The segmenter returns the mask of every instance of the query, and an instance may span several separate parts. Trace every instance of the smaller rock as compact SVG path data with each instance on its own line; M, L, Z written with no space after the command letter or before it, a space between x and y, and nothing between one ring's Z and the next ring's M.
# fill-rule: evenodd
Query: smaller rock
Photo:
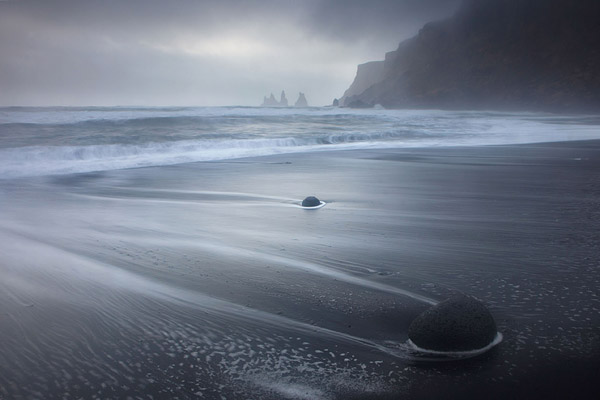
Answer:
M305 93L300 92L299 95L298 99L295 104L295 107L308 107L308 103L304 94Z
M476 350L484 348L492 343L496 337L497 333L496 323L488 310L478 299L462 294L458 294L432 307L418 316L411 324L408 331L409 339L417 346L423 349L436 351L453 352Z
M320 205L321 203L319 199L313 196L307 196L302 202L302 207L315 207Z

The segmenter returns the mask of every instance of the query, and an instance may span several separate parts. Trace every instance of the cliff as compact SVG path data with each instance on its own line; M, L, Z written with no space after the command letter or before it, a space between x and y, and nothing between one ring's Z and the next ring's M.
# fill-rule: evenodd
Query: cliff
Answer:
M358 65L357 69L357 73L354 80L349 88L345 92L343 96L339 100L339 104L344 105L347 98L358 95L373 85L383 80L384 76L384 61L373 61Z
M397 50L388 54L383 64L383 78L364 89L355 82L365 83L358 73L354 83L348 90L343 105L358 107L380 104L388 108L419 107L427 108L516 109L559 111L600 111L600 2L596 0L465 0L453 18L426 24L416 36L400 44Z

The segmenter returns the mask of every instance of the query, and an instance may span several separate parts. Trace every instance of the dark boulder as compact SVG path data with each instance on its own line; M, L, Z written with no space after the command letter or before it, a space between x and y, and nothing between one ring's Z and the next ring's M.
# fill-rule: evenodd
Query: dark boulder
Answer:
M302 207L315 207L320 205L321 204L320 200L313 196L308 196L310 197L306 197L302 202Z
M465 351L482 349L493 342L497 334L497 329L494 319L486 307L479 300L462 294L458 294L432 307L418 316L411 324L408 331L408 336L413 343L423 349L438 351Z

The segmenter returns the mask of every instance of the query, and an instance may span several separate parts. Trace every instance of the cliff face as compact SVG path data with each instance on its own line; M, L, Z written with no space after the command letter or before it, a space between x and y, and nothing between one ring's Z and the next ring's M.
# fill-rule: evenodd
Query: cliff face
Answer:
M378 103L390 108L413 107L516 109L561 111L600 111L600 7L600 0L465 0L455 16L446 20L426 24L416 36L402 43L396 51L388 54L383 67L383 78L357 94L348 95L343 104L353 106L371 106Z
M345 92L343 96L339 100L340 105L347 105L345 103L346 99L352 96L358 95L373 85L383 80L384 76L384 61L373 61L358 65L356 77L350 87Z

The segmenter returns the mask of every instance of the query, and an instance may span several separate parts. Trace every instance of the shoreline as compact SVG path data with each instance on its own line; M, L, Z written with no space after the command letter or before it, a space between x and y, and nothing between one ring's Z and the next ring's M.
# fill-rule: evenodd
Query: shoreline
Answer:
M598 255L600 206L600 140L488 146L351 150L286 154L238 159L0 181L0 235L3 239L0 248L0 318L4 319L0 340L10 345L0 349L0 397L31 398L40 392L53 399L66 395L119 397L144 394L190 397L201 387L205 396L288 398L340 399L345 398L429 398L445 394L460 398L572 394L584 399L598 392L597 368L600 351L600 300L596 294L600 279ZM401 291L440 300L459 290L479 298L488 305L505 340L484 355L456 363L418 363L361 346L341 338L357 338L390 347L405 343L408 324L429 305L409 296L398 295ZM328 205L318 210L305 211L294 205L307 195L315 195ZM377 287L398 288L398 293L384 292ZM244 314L257 311L251 322Z

